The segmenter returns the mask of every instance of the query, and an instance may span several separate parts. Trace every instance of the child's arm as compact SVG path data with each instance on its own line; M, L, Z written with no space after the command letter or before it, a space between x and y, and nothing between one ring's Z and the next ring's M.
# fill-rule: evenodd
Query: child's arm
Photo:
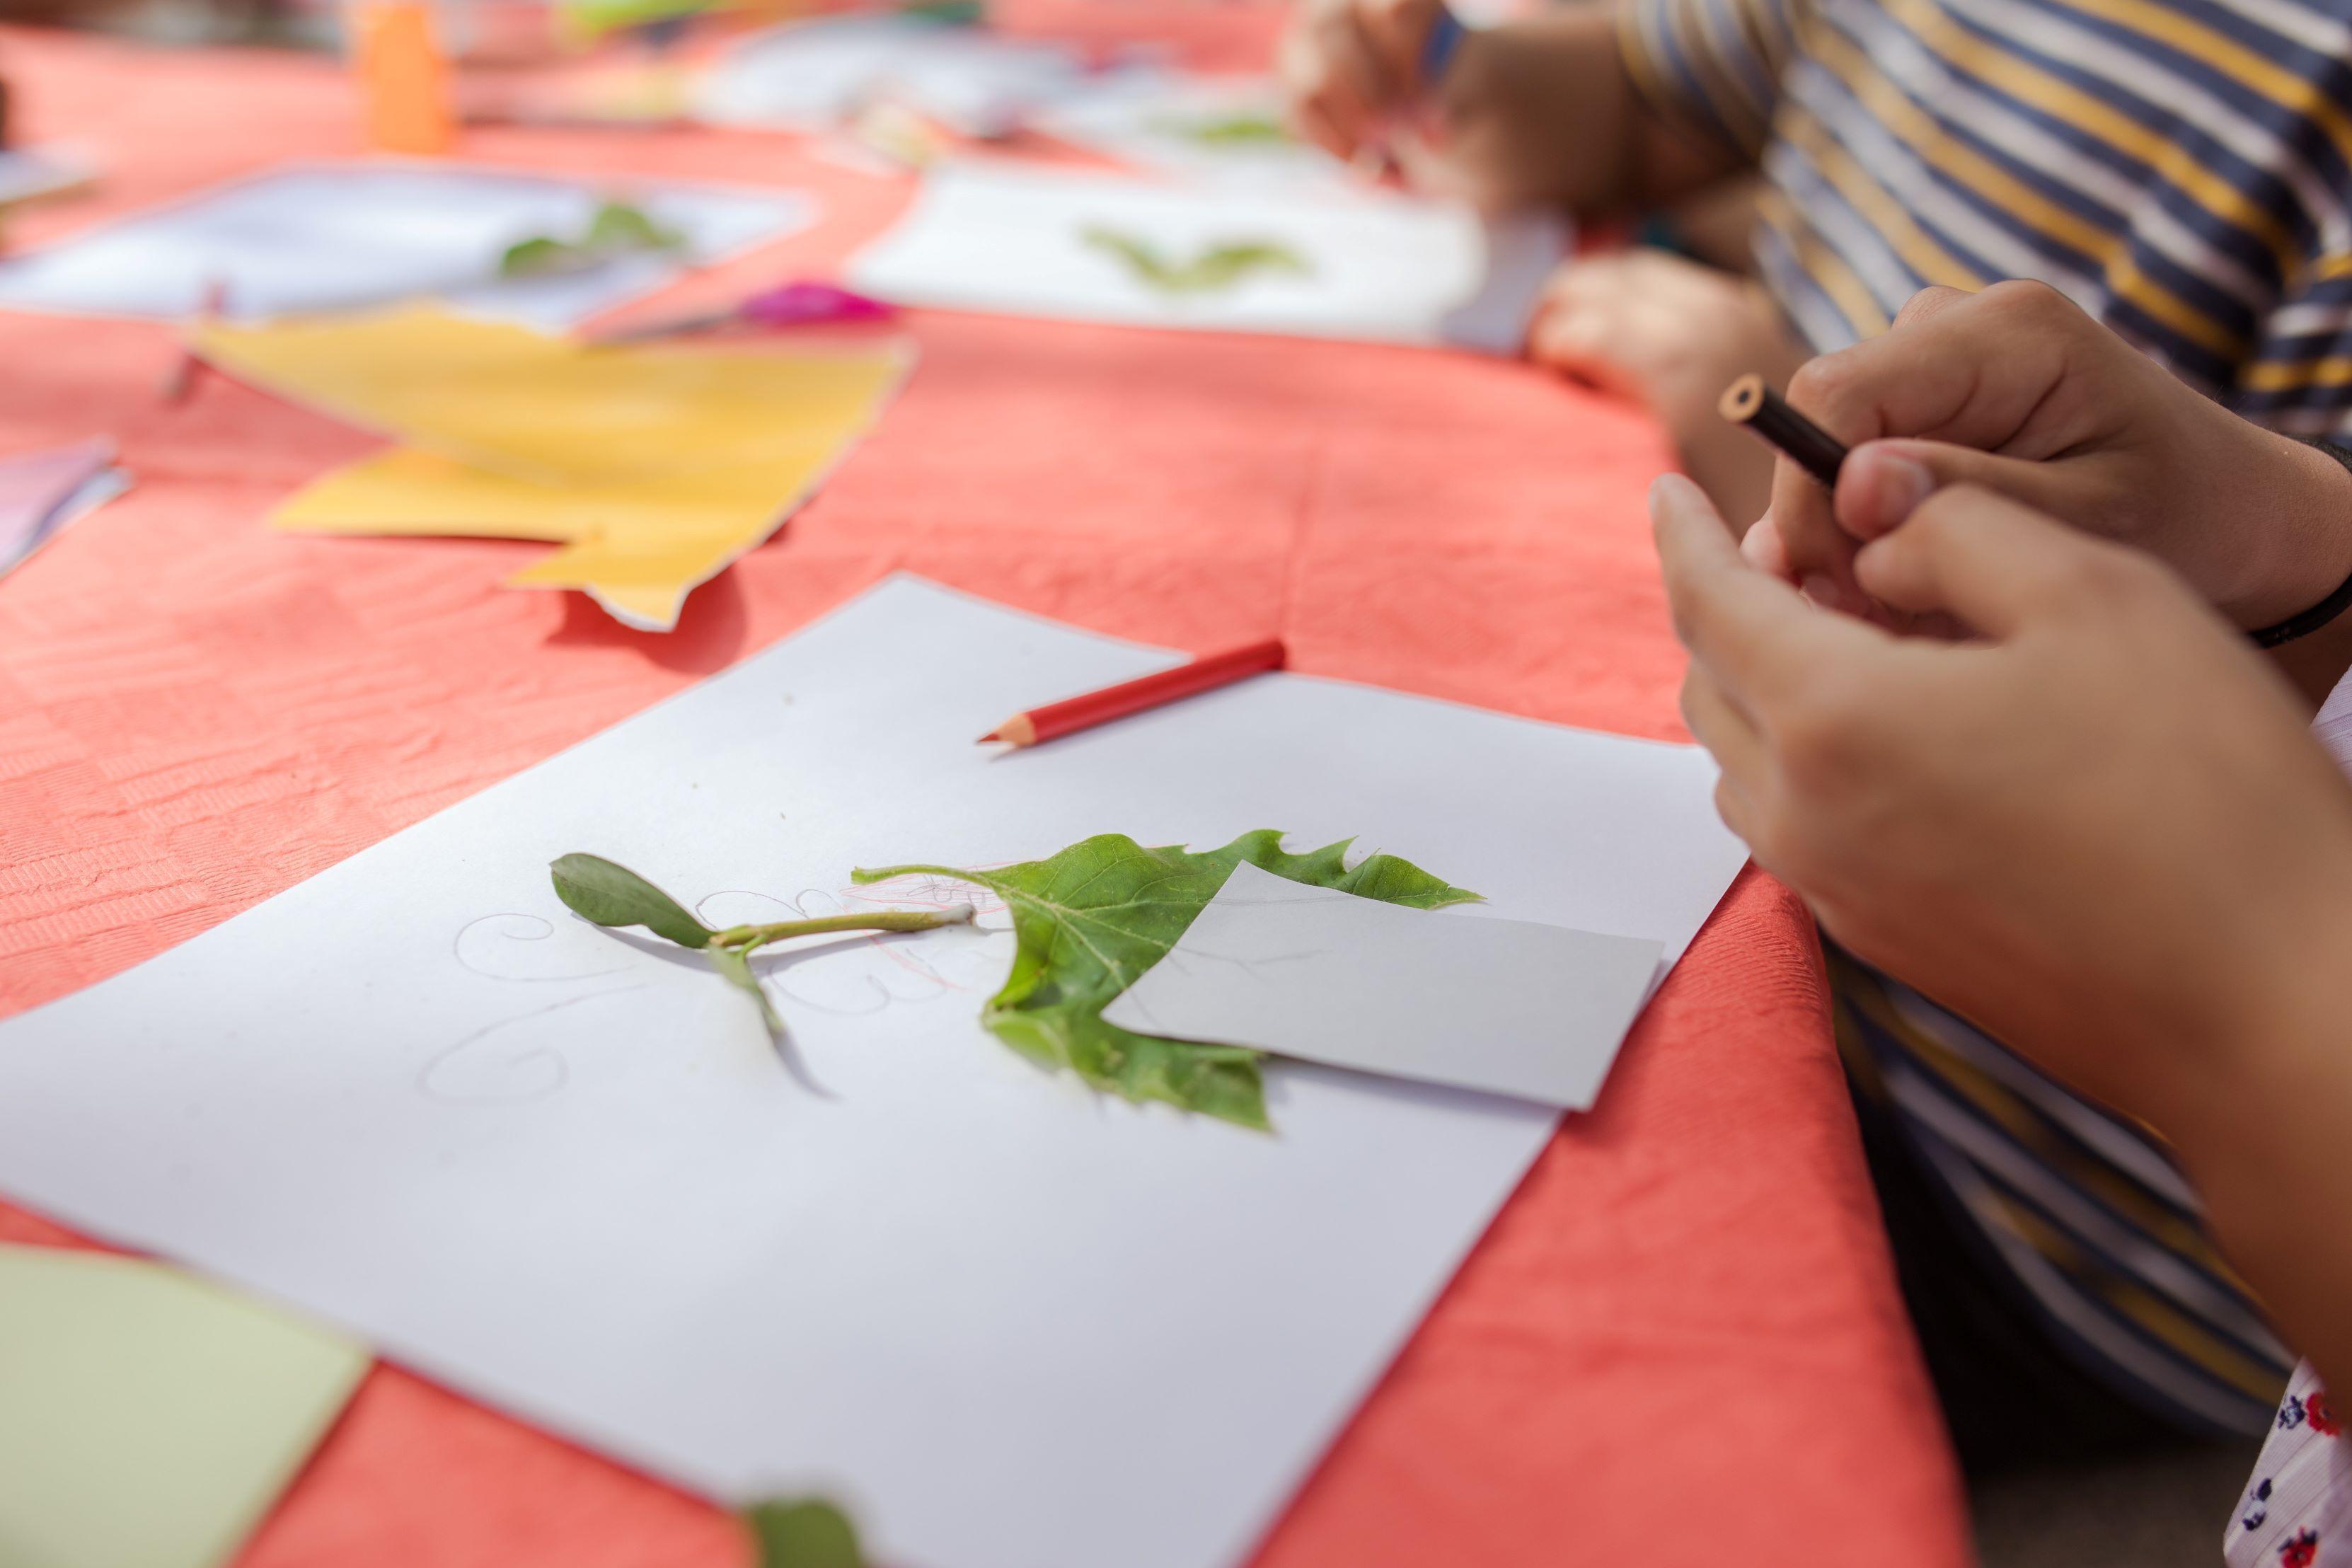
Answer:
M1442 8L1441 0L1305 0L1281 48L1281 74L1302 130L1343 159L1388 147L1416 160L1415 183L1463 196L1490 210L1553 203L1588 213L1670 201L1751 164L1753 153L1658 111L1638 89L1628 62L1629 31L1608 5L1580 6L1526 21L1468 33L1436 83L1422 79L1423 45ZM1391 132L1408 122L1423 133L1415 146L1398 145Z
M1721 521L1687 481L1669 478L1654 491L1653 513L1678 633L1692 652L1684 713L1724 769L1717 801L1763 866L1798 889L1839 942L1985 1027L2085 1093L2152 1124L2170 1141L2204 1197L2215 1233L2294 1342L2337 1388L2352 1387L2352 789L2305 730L2290 693L2250 646L2159 563L1968 485L1937 491L1896 531L1864 546L1853 565L1861 585L1889 605L1963 621L1979 635L1963 645L1895 637L1860 620L1814 610L1788 584L1743 563ZM2207 520L2225 536L2243 517L2232 509Z

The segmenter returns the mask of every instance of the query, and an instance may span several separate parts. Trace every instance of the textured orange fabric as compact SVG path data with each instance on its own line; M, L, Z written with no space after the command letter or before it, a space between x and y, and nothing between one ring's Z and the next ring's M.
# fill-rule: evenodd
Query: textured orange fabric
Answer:
M922 364L879 430L779 538L698 593L672 637L631 634L581 601L497 586L534 545L275 536L258 520L291 487L372 443L217 378L176 409L152 395L174 350L162 328L0 314L0 452L112 431L140 486L0 584L0 1010L20 1009L111 974L772 641L897 567L1104 631L1203 649L1281 632L1297 667L1626 733L1675 738L1678 669L1642 513L1643 487L1667 457L1648 421L1521 365L1432 352L922 315ZM1571 1120L1265 1545L1265 1568L1736 1563L1956 1568L1968 1558L1958 1485L1895 1291L1828 1037L1818 953L1801 908L1774 882L1745 875L1637 1029L1596 1112ZM242 1559L244 1568L725 1568L744 1550L717 1510L390 1367L381 1369ZM356 152L359 113L346 82L325 64L263 56L149 54L110 44L0 31L30 132L94 142L113 171L99 202L28 219L15 237L38 238L291 155ZM473 132L466 156L548 168L788 180L817 189L830 207L824 228L673 297L714 297L831 258L887 218L905 195L748 134ZM0 1209L0 1237L72 1244L37 1216ZM1476 809L1473 778L1432 812Z

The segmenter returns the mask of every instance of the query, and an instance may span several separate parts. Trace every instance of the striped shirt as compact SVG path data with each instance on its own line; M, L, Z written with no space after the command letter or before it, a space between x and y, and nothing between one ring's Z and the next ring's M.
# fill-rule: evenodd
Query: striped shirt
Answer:
M1881 1104L1958 1224L2013 1301L2066 1359L2122 1398L2181 1430L2209 1436L2251 1436L2264 1431L2296 1360L2268 1328L2260 1307L2204 1233L2198 1199L2158 1144L2136 1126L2069 1093L2004 1047L1917 994L1828 944L1839 1048L1857 1089Z
M1754 244L1761 277L1800 334L1822 353L1883 331L1910 295L1929 283L1976 289L2009 277L2046 280L2190 383L2257 421L2293 434L2326 435L2352 426L2352 0L1631 0L1621 12L1622 50L1633 79L1662 114L1760 162L1767 181Z
M2352 0L1624 0L1619 34L1630 74L1660 113L1759 163L1766 181L1754 242L1759 274L1798 332L1821 353L1879 332L1918 288L2033 278L2052 284L2181 377L2252 418L2295 435L2339 435L2352 419ZM1859 1090L1878 1097L1996 1278L2074 1362L2127 1398L2191 1431L2263 1432L2294 1362L2202 1230L2196 1200L2155 1139L2070 1093L1955 1016L1851 958L1832 954L1839 1041Z
M2267 1326L2260 1305L2206 1236L2198 1198L2152 1134L2072 1094L1969 1024L1858 960L1828 946L1839 1048L1857 1089L1881 1104L2011 1295L2071 1361L2127 1400L2188 1432L2245 1436L2268 1431L2295 1360ZM2352 774L2352 675L2337 684L2315 721L2312 732L2347 774ZM2336 1501L2352 1523L2352 1491Z

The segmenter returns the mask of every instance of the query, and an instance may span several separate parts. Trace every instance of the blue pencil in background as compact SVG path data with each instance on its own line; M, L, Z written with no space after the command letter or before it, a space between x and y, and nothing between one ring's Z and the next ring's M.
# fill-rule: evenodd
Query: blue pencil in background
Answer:
M1444 76L1469 30L1449 6L1440 5L1422 45L1418 59L1416 93L1426 100ZM1360 174L1381 183L1402 183L1403 164L1396 152L1397 140L1409 130L1401 118L1388 125L1377 139L1360 147L1353 162Z
M1433 89L1445 74L1469 30L1450 7L1441 5L1422 47L1419 61L1419 83L1423 93Z

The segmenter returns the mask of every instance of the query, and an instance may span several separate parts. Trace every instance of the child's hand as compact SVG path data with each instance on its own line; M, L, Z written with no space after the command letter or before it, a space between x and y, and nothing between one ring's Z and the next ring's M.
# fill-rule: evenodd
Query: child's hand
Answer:
M1716 182L1742 166L1741 156L1714 141L1670 125L1643 109L1624 66L1610 6L1561 6L1517 22L1470 30L1455 47L1439 81L1423 79L1423 51L1442 8L1439 0L1301 0L1279 54L1279 73L1302 134L1350 162L1368 151L1392 156L1409 184L1493 211L1553 203L1580 213L1613 209L1631 202L1666 203Z
M1678 634L1693 654L1683 711L1723 768L1718 805L1763 864L1803 893L1839 941L1988 1029L2091 1096L2154 1124L2183 1159L2219 1238L2294 1342L2337 1385L2352 1387L2352 1186L2341 1154L2352 1139L2352 1063L2341 990L2352 948L2352 790L2304 729L2285 688L2248 646L2161 564L1966 485L1939 491L1853 562L1862 587L1901 611L1955 618L1980 637L1966 645L1895 637L1858 619L1822 612L1740 558L1723 524L1688 482L1669 476L1653 490L1653 515Z
M1753 281L1659 249L1643 247L1566 262L1554 272L1534 313L1528 345L1532 360L1600 388L1643 403L1672 424L1696 423L1696 414L1712 415L1726 383L1748 370L1790 370L1801 357L1769 300Z
M1669 476L1653 490L1652 512L1678 633L1693 655L1683 701L1688 725L1723 766L1718 805L1763 865L1803 893L1837 940L2022 1049L2089 1094L2169 1128L2181 1108L2222 1087L2215 1057L2252 1031L2287 1038L2314 1020L2283 1016L2305 974L2332 994L2352 943L2352 790L2308 735L2285 688L2262 659L2161 565L1967 485L1937 492L1898 530L1863 547L1853 564L1863 588L1899 610L1952 616L1979 634L1967 645L1905 638L1811 605L1787 584L1744 563L1722 522L1688 482Z
M1420 59L1423 45L1443 7L1443 0L1307 0L1295 16L1279 54L1280 73L1302 131L1313 141L1344 160L1382 143L1391 121L1414 110L1429 86L1421 80Z
M1934 288L1913 299L1888 333L1804 365L1790 383L1790 402L1854 448L1833 499L1788 460L1778 464L1769 520L1748 535L1749 559L1853 607L1852 562L1858 545L1898 527L1932 487L1966 481L2001 492L2071 525L2157 554L2240 626L2263 626L2314 605L2352 574L2352 475L2326 455L2255 426L2202 397L2046 286L2011 281L1972 295Z
M1750 436L1724 423L1716 409L1723 387L1738 374L1758 370L1776 380L1796 367L1803 355L1762 290L1750 280L1656 249L1640 248L1566 263L1553 275L1529 329L1528 353L1536 362L1650 407L1667 426L1685 468L1727 512L1752 517L1771 478L1770 459Z

